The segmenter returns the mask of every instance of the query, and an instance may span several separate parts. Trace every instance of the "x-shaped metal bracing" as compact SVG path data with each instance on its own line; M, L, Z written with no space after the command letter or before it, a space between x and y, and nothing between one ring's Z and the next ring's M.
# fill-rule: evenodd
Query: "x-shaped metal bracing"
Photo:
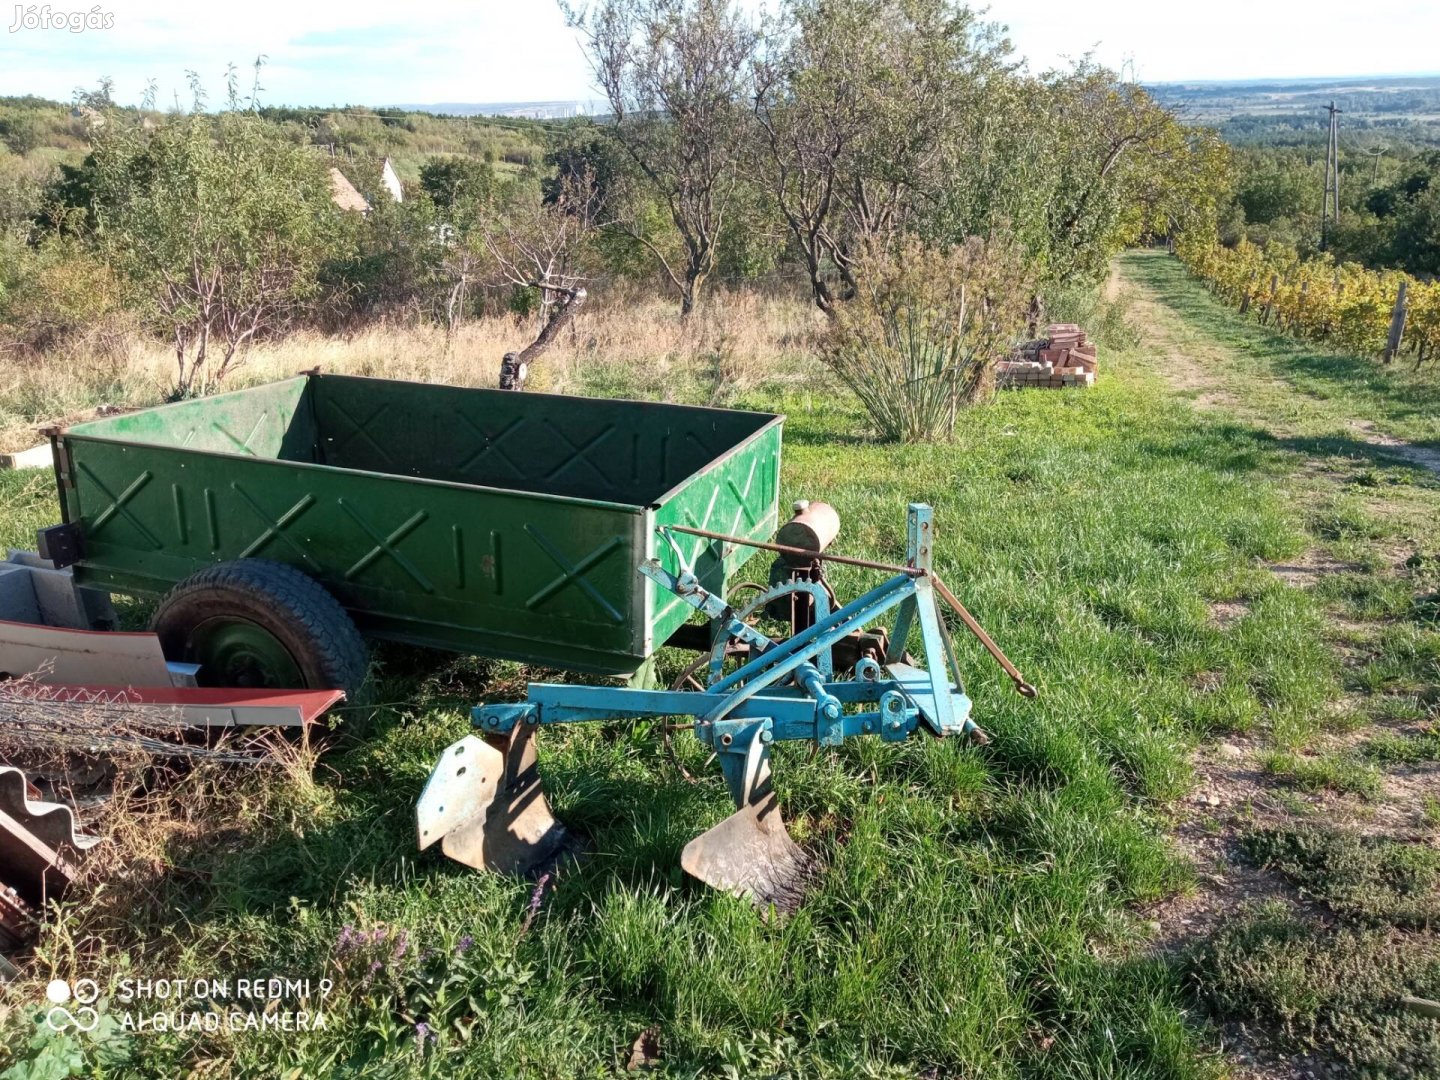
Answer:
M459 465L459 472L466 473L484 457L493 452L514 472L517 478L524 479L526 475L524 471L500 446L501 442L522 426L525 418L519 415L493 436L488 433L462 412L456 411L455 416L481 440L481 445L472 455Z
M278 517L274 517L266 510L236 482L232 482L231 487L268 526L261 534L239 553L239 558L251 557L264 548L273 540L281 540L308 566L314 571L318 572L322 569L310 556L299 542L287 534L285 530L317 501L311 493L304 496Z
M337 404L330 402L329 407L352 427L351 433L335 449L340 450L357 436L364 439L382 459L393 467L394 461L391 455L369 432L369 428L388 408L388 404L382 402L363 422L358 422L347 412Z
M553 468L544 478L548 480L554 479L561 473L577 462L585 464L605 483L610 483L609 477L593 462L586 455L614 432L615 428L611 425L604 428L582 444L578 444L570 439L565 432L551 421L547 420L545 422L556 438L567 446L572 453Z
M344 572L345 580L351 580L383 555L387 555L418 584L428 593L436 592L434 585L411 561L398 551L396 545L430 516L427 510L418 511L387 535L383 536L350 504L341 497L337 503L374 542L376 546Z
M269 416L268 411L262 413L244 440L238 438L218 422L212 424L213 428L232 442L242 451L251 456L257 456L250 445Z
M563 572L560 576L534 593L525 603L525 607L532 610L568 585L573 583L583 591L617 624L624 622L624 615L583 575L623 544L621 537L613 537L606 543L598 547L577 562L573 562L563 554L539 531L527 523L523 529Z
M90 467L83 462L78 465L79 470L89 477L94 486L112 502L95 517L87 531L92 535L99 532L117 515L122 516L146 538L154 549L159 550L163 545L147 527L135 517L126 505L154 475L148 470L143 471L117 496L111 492Z

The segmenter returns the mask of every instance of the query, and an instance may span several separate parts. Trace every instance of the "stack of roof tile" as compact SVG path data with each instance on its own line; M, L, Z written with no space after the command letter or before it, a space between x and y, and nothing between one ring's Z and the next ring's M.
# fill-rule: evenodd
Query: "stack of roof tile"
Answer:
M997 364L997 383L1003 387L1063 388L1091 386L1095 382L1098 352L1095 344L1089 342L1084 331L1077 324L1062 323L1048 325L1045 337L1026 342L1018 348L1014 356Z

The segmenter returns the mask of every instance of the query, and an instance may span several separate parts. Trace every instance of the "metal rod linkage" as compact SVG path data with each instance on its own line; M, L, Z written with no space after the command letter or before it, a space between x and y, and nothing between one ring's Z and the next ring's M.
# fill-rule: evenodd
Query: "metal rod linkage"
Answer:
M956 613L964 624L1013 681L1017 692L1028 698L1035 698L1039 692L1025 678L969 611L935 574L916 567L890 564L831 554L771 543L690 527L672 525L663 527L672 531L783 554L799 555L814 559L905 575L912 578L929 577L944 600Z
M925 577L925 571L917 567L891 564L814 551L808 549L766 542L679 525L661 526L667 530L783 554L795 555L813 559L877 570L881 570L910 577Z
M931 579L938 593L955 611L965 625L980 642L1013 681L1016 689L1023 697L1035 698L1038 692L1034 686L1026 681L1020 672L974 617L936 575L932 574Z

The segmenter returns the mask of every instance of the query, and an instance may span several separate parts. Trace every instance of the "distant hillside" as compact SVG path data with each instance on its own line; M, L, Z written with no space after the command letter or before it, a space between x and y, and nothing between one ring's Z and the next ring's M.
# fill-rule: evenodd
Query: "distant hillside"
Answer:
M536 120L569 118L579 116L596 115L606 109L606 103L596 100L572 100L566 101L504 102L480 103L448 102L425 104L420 103L400 104L394 108L439 115L463 117L484 116L499 118L520 118Z
M542 126L531 119L464 114L441 115L431 110L350 106L343 108L302 108L265 105L259 112L266 120L284 129L294 142L316 146L319 151L343 159L391 158L402 180L415 180L424 161L433 155L456 154L483 158L503 170L539 164L547 140ZM89 150L90 123L73 113L70 105L35 97L0 97L0 156L24 158L33 171L55 163L77 164ZM134 107L117 107L122 113L136 114ZM164 120L162 112L149 114L157 122Z
M1361 143L1400 141L1411 143L1440 144L1440 74L1422 75L1210 82L1156 83L1146 87L1162 103L1177 110L1194 122L1218 128L1229 141L1303 144L1322 141L1329 126L1325 106L1332 101L1343 110L1342 127Z

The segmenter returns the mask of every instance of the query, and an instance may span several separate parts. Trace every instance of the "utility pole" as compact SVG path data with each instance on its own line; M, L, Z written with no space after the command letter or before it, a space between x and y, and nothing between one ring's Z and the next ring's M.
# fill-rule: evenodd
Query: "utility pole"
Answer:
M1379 147L1369 152L1373 158L1372 183L1372 188L1378 184L1378 171L1380 158L1386 151L1386 147Z
M1324 195L1322 205L1322 216L1320 246L1322 251L1327 248L1330 230L1333 225L1338 225L1340 213L1338 151L1338 117L1343 111L1335 106L1333 100L1327 107L1329 115L1329 124Z

